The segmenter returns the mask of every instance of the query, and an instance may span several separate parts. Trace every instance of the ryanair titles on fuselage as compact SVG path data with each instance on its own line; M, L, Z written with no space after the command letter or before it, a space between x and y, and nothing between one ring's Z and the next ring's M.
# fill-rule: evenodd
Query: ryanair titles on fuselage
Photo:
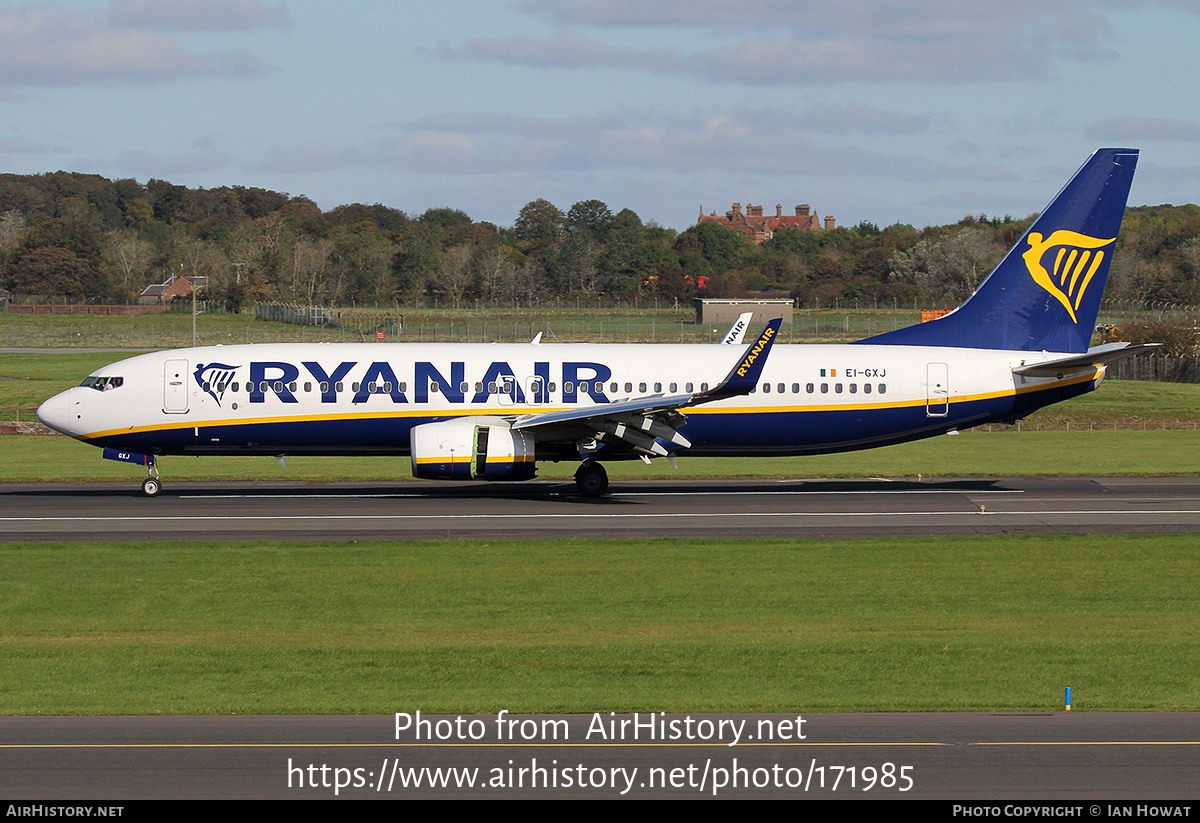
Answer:
M398 377L392 363L385 361L371 361L360 374L360 361L343 361L330 369L316 361L303 361L298 365L284 361L253 361L248 364L245 397L251 403L263 403L270 394L285 403L299 403L290 384L311 379L319 385L321 403L337 403L339 385L353 376L351 404L365 404L372 396L388 395L395 404L409 403L409 383ZM532 382L525 385L508 362L496 361L489 364L481 375L473 375L474 381L468 382L466 361L452 361L447 365L437 365L428 361L415 361L413 365L411 392L413 403L428 403L434 393L448 403L485 403L504 386L511 385L511 396L517 403L547 403L551 389L551 361L533 362ZM604 364L588 361L564 361L556 377L561 377L563 403L577 403L580 383L589 384L584 391L593 402L610 402L602 387L612 376L612 369ZM230 392L241 366L215 362L198 364L193 373L194 381L220 405Z

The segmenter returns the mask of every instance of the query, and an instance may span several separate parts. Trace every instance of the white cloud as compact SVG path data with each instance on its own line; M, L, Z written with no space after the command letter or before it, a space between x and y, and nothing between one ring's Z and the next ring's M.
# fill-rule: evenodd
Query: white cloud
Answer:
M255 166L256 170L273 172L292 173L317 172L361 166L363 161L359 151L352 149L336 149L325 143L310 143L294 147L275 147L269 150L261 161Z
M232 158L229 155L208 147L199 145L186 152L175 154L158 153L142 150L131 150L120 153L115 164L122 172L138 179L152 178L156 177L171 180L187 174L212 172L228 167Z
M17 8L0 8L0 86L64 86L145 85L178 80L211 77L249 77L262 74L264 69L258 59L245 51L189 52L178 40L153 32L114 26L101 16L59 9Z
M13 137L0 138L0 153L10 154L27 153L46 153L61 150L27 140L23 138Z
M971 0L950 4L939 0L913 0L884 4L862 0L834 3L811 0L766 0L745 6L710 0L668 0L648 4L632 0L606 2L527 0L521 9L550 19L559 29L551 36L481 38L441 50L444 57L566 69L624 69L673 73L752 85L801 85L850 81L956 83L1048 77L1061 62L1110 59L1116 54L1108 44L1113 34L1104 15L1071 0L1016 0L1006 3ZM648 48L609 44L603 39L616 29L625 34L652 29L663 44ZM696 42L695 32L717 45L697 48L678 45ZM596 30L596 36L579 32L580 28Z
M112 0L109 18L117 27L189 31L230 31L260 28L291 28L292 22L284 3L271 4L258 0Z
M941 179L991 181L1012 179L1009 173L992 166L881 153L824 140L819 136L857 133L927 133L930 119L879 110L865 105L824 104L794 113L771 109L697 109L687 113L625 109L571 117L536 117L486 113L452 113L421 118L399 126L395 136L363 151L365 163L413 171L436 169L443 174L478 174L631 172L664 173L724 172L771 175L802 173L815 176L869 176L910 182Z
M1200 140L1200 121L1162 118L1124 116L1112 118L1094 123L1086 129L1086 134L1089 138L1107 141L1146 140L1174 140L1194 142Z

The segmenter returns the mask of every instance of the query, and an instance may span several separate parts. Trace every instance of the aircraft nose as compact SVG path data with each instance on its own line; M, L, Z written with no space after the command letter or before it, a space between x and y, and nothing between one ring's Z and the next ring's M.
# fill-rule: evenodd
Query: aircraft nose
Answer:
M44 425L62 434L71 435L70 405L69 400L70 390L54 396L40 405L36 413L38 420Z

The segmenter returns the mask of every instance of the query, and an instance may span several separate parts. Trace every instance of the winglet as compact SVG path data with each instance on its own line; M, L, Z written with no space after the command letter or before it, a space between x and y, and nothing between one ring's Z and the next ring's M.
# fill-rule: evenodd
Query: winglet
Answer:
M753 316L753 312L740 313L720 343L725 344L731 344L736 345L742 343L746 331Z
M702 402L707 402L717 399L748 394L754 389L766 363L771 348L782 324L782 318L777 318L770 321L759 336L746 350L742 358L721 383L714 390L702 394L703 398Z

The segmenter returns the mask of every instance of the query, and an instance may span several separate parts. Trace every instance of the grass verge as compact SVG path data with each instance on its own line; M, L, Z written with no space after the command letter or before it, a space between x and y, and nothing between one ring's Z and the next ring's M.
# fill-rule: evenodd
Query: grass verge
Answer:
M767 540L745 547L729 541L523 541L58 545L0 545L0 712L5 714L382 713L420 709L425 712L740 711L1054 710L1071 685L1077 710L1198 710L1200 694L1193 663L1200 655L1200 614L1194 606L1200 559L1194 536L1139 536L927 538L841 541Z
M1089 476L1195 475L1200 467L1200 430L1166 430L976 431L867 451L789 458L678 458L678 471L660 459L647 466L639 461L605 463L613 482L648 479L869 477L1000 476L1084 475ZM168 456L158 460L166 484L176 481L411 481L408 457L287 457L285 469L270 457L202 457ZM62 436L0 436L0 480L11 482L140 482L145 472L138 466L102 460L99 449ZM538 464L540 479L571 481L576 462Z

